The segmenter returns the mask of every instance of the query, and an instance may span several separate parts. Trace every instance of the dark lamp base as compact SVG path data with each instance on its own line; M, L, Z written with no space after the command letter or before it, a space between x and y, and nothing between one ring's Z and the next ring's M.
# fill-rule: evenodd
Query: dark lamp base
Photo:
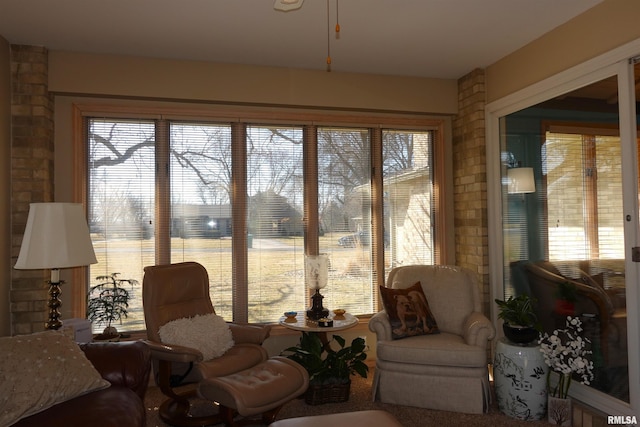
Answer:
M48 303L49 311L48 320L45 324L45 328L48 330L55 330L59 329L62 325L60 318L59 308L62 304L60 299L61 291L60 285L65 282L61 281L56 283L49 282L50 287L49 292L49 299Z
M329 310L324 308L322 305L322 299L324 298L320 293L317 288L315 293L312 297L312 308L306 311L306 315L307 319L316 321L322 318L326 318L329 314Z

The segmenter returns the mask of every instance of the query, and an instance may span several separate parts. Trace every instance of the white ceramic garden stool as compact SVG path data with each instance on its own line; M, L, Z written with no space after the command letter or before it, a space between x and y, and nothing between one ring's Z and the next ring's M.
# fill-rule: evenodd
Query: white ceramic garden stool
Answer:
M535 342L528 344L515 344L502 337L497 343L493 371L494 383L497 401L500 411L513 418L523 420L540 420L545 418L547 402L546 380L548 368L544 361L543 355L540 351L540 346Z

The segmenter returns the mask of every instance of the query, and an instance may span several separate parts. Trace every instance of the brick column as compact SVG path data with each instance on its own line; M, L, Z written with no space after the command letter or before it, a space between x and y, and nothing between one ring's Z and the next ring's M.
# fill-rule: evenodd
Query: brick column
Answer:
M485 79L484 70L477 69L458 80L458 114L453 123L454 216L455 226L455 247L457 264L475 271L480 284L481 282L485 313L489 314L489 287L487 197L486 153L485 130Z
M48 91L48 49L41 47L11 45L11 63L12 93L11 112L12 144L11 148L12 166L11 171L12 187L11 191L12 239L12 265L14 265L19 252L31 202L46 202L53 201L54 189L54 141L53 98ZM49 272L41 270L13 270L10 296L12 334L25 334L43 330L47 315L48 286L46 282Z

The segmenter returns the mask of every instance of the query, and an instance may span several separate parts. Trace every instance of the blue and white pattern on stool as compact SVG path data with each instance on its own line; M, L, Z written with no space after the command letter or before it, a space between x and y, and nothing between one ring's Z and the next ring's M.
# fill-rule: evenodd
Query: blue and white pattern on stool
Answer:
M545 417L547 401L546 378L548 370L539 346L535 343L524 345L513 344L504 338L497 343L493 369L494 383L497 401L500 411L513 418L523 420L540 420Z

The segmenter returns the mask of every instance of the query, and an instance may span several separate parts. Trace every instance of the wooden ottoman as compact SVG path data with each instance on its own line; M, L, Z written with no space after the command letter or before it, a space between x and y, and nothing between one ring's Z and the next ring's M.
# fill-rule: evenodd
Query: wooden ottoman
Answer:
M314 416L285 419L274 422L268 427L320 427L337 426L360 427L403 427L394 416L387 412L379 410L361 411Z
M253 367L237 373L222 377L215 377L202 380L198 386L198 394L203 398L218 403L220 416L225 425L234 426L234 417L237 413L243 417L250 417L260 414L262 423L267 424L272 423L278 412L283 405L306 391L309 379L307 371L299 364L285 357L275 356Z

